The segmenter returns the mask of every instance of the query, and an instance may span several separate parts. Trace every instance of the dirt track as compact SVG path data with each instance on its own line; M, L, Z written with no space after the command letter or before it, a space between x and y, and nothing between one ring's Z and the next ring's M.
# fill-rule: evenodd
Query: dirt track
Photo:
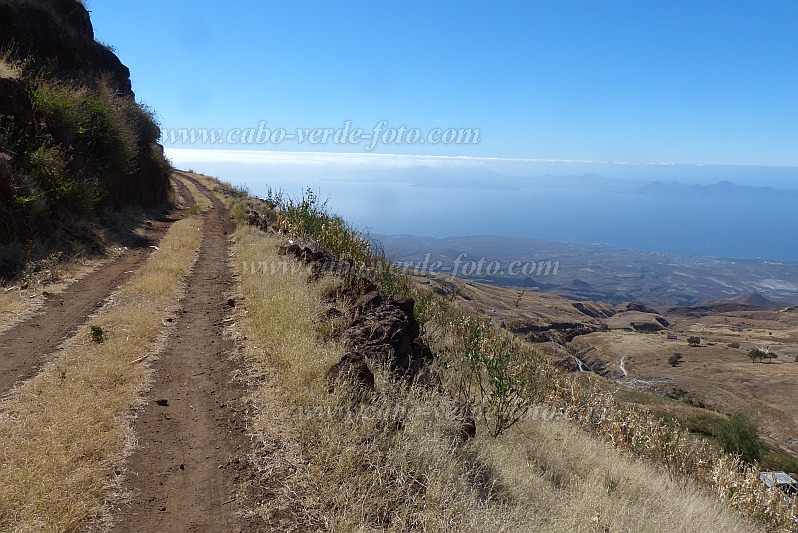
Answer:
M223 320L230 311L228 297L233 281L227 264L229 249L228 233L234 229L226 208L198 182L184 175L213 202L213 209L206 215L199 257L189 280L182 307L166 350L155 365L156 382L149 395L150 402L136 422L136 431L140 447L130 460L126 488L132 492L132 501L121 509L116 521L118 531L188 531L229 532L251 530L252 525L239 521L236 515L238 500L237 483L246 473L248 441L246 437L241 402L242 391L232 378L236 367L231 342L223 336Z
M0 335L0 394L6 392L17 382L35 375L48 356L90 316L118 286L125 282L135 270L143 264L168 229L178 212L174 212L153 222L144 228L144 236L135 240L128 252L77 281L60 294L49 297L37 314ZM185 186L175 180L176 185L188 203L193 204L193 197Z

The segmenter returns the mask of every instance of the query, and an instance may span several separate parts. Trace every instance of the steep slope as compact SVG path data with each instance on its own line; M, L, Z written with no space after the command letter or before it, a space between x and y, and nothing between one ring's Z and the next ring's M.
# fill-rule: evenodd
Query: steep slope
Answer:
M129 71L108 47L95 41L89 14L81 3L71 0L1 0L0 5L0 181L0 278L14 277L27 261L58 252L70 252L92 240L91 229L82 223L98 221L104 212L132 205L151 206L166 201L169 190L168 165L158 142L160 131L150 111L136 103L131 87Z

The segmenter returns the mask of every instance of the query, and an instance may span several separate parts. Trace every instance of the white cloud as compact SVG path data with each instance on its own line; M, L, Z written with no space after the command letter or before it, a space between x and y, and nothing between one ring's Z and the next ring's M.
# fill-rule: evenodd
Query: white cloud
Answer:
M256 150L223 150L201 149L167 148L166 153L176 164L193 163L234 163L268 165L327 165L397 167L408 167L427 166L431 167L469 165L486 165L498 163L609 164L613 163L598 161L487 157L419 155L381 154L369 153L301 152Z

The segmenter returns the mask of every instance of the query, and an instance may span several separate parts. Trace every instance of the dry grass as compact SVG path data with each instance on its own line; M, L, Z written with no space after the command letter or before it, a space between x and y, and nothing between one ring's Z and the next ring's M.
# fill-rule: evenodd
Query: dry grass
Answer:
M127 208L107 216L108 228L86 222L80 223L80 231L92 245L90 250L75 250L74 254L69 256L56 252L45 258L37 261L30 261L16 280L6 281L7 286L0 286L0 333L5 332L16 324L32 316L44 303L47 292L51 298L57 296L63 292L72 284L117 258L127 252L124 244L128 231L143 236L141 223L151 213L143 212L137 208ZM29 256L41 256L44 249L58 249L58 243L31 243L34 249L28 252ZM211 204L202 196L203 207L207 207ZM101 254L96 254L95 249L103 250Z
M482 449L498 467L505 483L513 488L516 512L531 513L541 522L540 528L549 531L645 531L656 532L753 531L757 530L707 493L691 486L674 482L662 471L647 463L617 451L609 444L589 436L569 422L552 419L524 422L499 439L482 439Z
M488 437L488 428L481 424L478 438L463 444L452 415L453 403L446 395L398 387L379 368L376 372L376 392L363 404L339 387L333 395L326 390L323 374L343 353L342 347L316 334L323 326L319 317L326 307L323 284L308 285L305 273L278 270L276 274L242 273L242 264L288 260L276 255L277 240L252 229L240 229L236 235L236 265L241 275L246 311L238 310L239 325L251 343L248 354L260 380L251 397L257 415L252 429L258 443L253 459L263 472L259 484L268 494L262 506L253 510L277 530L388 531L428 530L477 531L753 531L750 525L707 493L671 481L665 472L623 453L565 420L528 420L497 438Z
M64 349L33 378L14 389L0 402L0 531L72 531L85 529L90 523L101 524L107 517L107 500L120 486L122 477L121 466L135 444L131 425L135 409L144 403L142 393L149 387L151 372L146 360L161 347L164 331L163 319L174 312L184 279L197 255L201 236L198 219L191 217L174 223L156 251L134 277L116 292L100 312L65 343ZM99 326L106 334L106 340L100 344L91 340L90 326Z
M5 332L16 324L32 316L45 302L44 291L53 296L60 294L71 284L99 268L112 259L96 259L80 260L77 259L63 262L53 262L45 269L36 273L26 282L18 282L14 285L7 287L0 287L0 333ZM112 258L123 252L121 248L110 248L107 252Z
M8 50L0 51L0 78L8 78L15 79L19 78L22 73L22 70L18 64L11 59L12 53Z

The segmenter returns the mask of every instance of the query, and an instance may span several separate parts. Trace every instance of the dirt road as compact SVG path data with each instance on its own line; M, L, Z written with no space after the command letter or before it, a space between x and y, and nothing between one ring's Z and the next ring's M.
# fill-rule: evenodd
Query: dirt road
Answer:
M6 392L17 382L35 375L51 353L91 315L117 287L126 281L135 270L143 264L178 215L177 210L151 222L144 229L144 237L135 237L126 253L72 284L61 294L50 296L35 316L18 324L0 336L0 394ZM193 206L194 198L183 184L175 179L174 183L186 201Z
M183 176L191 181L212 201L213 209L206 215L199 257L189 280L181 311L165 351L155 365L156 382L149 395L150 402L136 422L136 431L140 447L131 458L126 488L132 492L132 501L121 509L117 517L117 531L131 532L152 531L229 532L254 530L252 525L239 520L235 515L239 498L237 483L245 473L248 447L242 403L242 389L232 380L236 366L230 341L223 336L223 321L234 303L227 298L233 282L227 263L229 251L228 234L234 229L225 206L201 184L189 176Z

